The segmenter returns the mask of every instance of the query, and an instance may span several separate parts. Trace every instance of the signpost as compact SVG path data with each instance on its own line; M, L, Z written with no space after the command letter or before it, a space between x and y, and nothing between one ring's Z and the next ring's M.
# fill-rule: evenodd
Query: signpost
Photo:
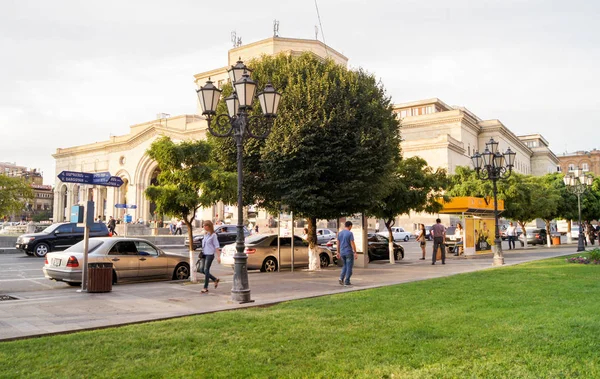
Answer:
M90 185L95 185L115 187L121 187L124 183L120 177L113 176L108 172L91 173L68 171L63 171L58 175L58 179L65 183L76 183ZM84 240L84 250L82 274L82 285L81 292L87 292L88 268L88 257L89 229L93 223L94 205L94 201L87 201L87 206L85 207ZM132 209L138 208L134 205L117 204Z

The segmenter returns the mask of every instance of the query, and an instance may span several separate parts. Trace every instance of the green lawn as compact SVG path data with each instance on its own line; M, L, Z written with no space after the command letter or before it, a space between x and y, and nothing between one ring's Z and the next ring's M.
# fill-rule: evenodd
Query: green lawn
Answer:
M512 378L600 377L600 265L569 264L560 258L445 278L286 303L277 306L219 313L96 331L0 343L0 378L23 377L149 377L242 378L246 377L397 378L443 377Z

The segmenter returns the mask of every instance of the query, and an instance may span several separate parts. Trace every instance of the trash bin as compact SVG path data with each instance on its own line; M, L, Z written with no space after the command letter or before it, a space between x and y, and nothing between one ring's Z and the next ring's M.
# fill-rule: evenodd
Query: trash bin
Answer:
M552 236L552 244L555 245L560 245L561 243L561 241L560 236Z
M98 262L100 263L88 263L88 282L87 291L94 293L108 292L112 291L113 267L112 263Z

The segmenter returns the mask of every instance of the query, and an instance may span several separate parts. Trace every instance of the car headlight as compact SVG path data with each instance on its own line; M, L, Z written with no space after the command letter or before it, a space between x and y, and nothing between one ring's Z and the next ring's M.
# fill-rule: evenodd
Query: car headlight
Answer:
M36 238L34 237L23 237L22 239L22 243L26 244L34 240Z

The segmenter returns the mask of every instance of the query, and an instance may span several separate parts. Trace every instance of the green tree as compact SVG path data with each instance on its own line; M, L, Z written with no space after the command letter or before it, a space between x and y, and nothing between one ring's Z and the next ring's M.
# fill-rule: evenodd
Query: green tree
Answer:
M562 204L563 202L562 191L565 187L561 174L548 174L544 176L535 178L543 188L544 195L536 201L538 217L544 220L547 234L547 245L551 246L550 235L551 229L550 227L552 220L560 217L563 211Z
M30 185L21 178L14 177L10 177L0 174L0 216L9 216L13 214L16 214L22 211L26 203L33 201L34 193Z
M389 236L390 262L394 264L393 247L393 234L391 229L394 225L396 217L413 211L417 212L438 213L444 205L437 199L442 198L449 199L444 194L448 181L445 169L433 170L423 158L416 157L399 160L396 170L388 179L389 191L387 195L368 210L368 214L384 220Z
M283 95L278 116L268 137L265 141L247 140L244 147L245 193L245 204L256 203L270 211L277 212L282 205L287 205L294 214L307 219L310 262L310 269L318 268L318 258L314 253L316 242L316 219L331 219L366 211L388 192L388 180L399 154L399 123L392 109L392 104L383 87L373 76L360 69L348 70L330 60L322 60L309 52L297 57L286 55L271 56L248 62L253 77L261 89L269 80ZM224 139L218 142L219 159L228 168L233 168L235 163L234 141Z
M197 211L200 207L209 206L220 200L230 204L235 198L236 178L235 174L221 170L211 157L212 148L209 142L203 141L184 141L180 143L174 143L169 137L163 137L153 142L147 152L148 156L157 162L160 170L158 177L158 184L149 186L145 192L146 196L155 203L157 213L178 217L182 219L188 228L190 263L190 268L194 268L193 255L193 223ZM195 271L191 270L191 279L195 281Z

